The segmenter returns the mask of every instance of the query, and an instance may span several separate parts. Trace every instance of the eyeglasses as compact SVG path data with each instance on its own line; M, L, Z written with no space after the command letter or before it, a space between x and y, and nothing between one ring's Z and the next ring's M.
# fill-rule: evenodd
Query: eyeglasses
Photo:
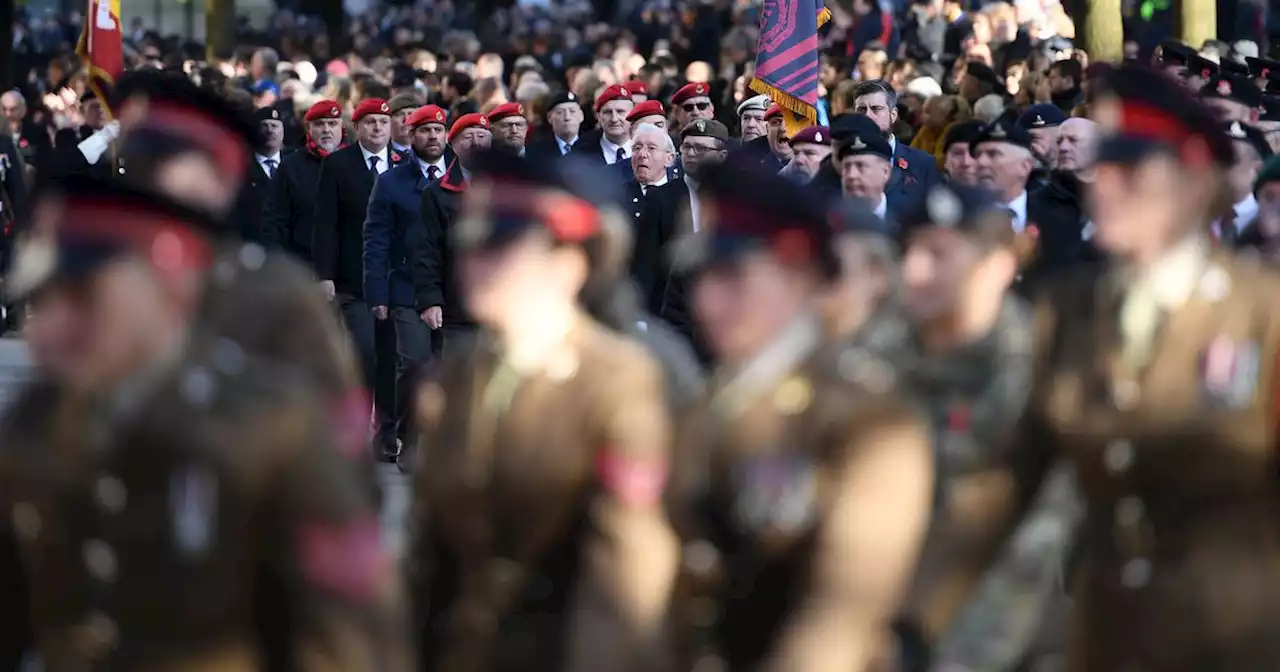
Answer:
M698 145L686 143L682 143L680 147L680 151L691 156L698 156L713 152L720 151L721 147L717 146Z
M711 104L710 102L698 102L696 103L686 103L682 105L682 109L686 112L690 113L696 111L705 111L710 108Z

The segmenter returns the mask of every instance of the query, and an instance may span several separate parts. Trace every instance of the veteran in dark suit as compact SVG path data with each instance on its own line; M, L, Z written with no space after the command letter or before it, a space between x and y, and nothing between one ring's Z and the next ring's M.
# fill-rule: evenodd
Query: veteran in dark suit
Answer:
M1050 284L1036 303L1034 384L1027 413L1005 461L1006 492L973 509L969 519L1007 528L1036 490L1054 456L1074 465L1087 506L1081 560L1071 583L1073 599L1067 638L1068 671L1136 668L1173 672L1212 669L1265 669L1280 661L1280 583L1276 582L1280 543L1273 531L1277 507L1277 373L1280 354L1280 315L1273 302L1280 285L1272 272L1213 249L1205 234L1221 198L1221 172L1232 164L1232 146L1211 111L1162 73L1127 65L1108 75L1093 109L1101 131L1094 202L1095 243L1108 254L1107 266ZM974 581L983 571L975 566L966 575Z
M535 131L535 136L526 149L528 155L543 158L565 156L579 140L584 118L584 113L581 102L576 94L570 91L560 91L549 100L545 116L548 126Z
M646 309L655 312L659 309L669 271L665 253L667 244L676 232L675 226L682 204L680 198L685 193L682 182L677 185L668 179L668 170L675 161L675 147L666 131L652 124L640 124L633 133L631 166L634 177L625 184L623 205L628 215L634 240L631 258L630 273L638 288Z
M234 216L240 231L241 239L248 242L260 243L264 242L263 221L266 203L273 189L273 184L283 162L284 125L277 107L265 107L255 111L254 118L258 125L259 141L254 148L254 155L251 164L246 171L246 178Z
M891 130L898 117L897 105L898 95L888 83L882 80L872 80L859 85L855 92L854 112L868 117L876 123L893 149L891 160L892 171L886 192L894 208L917 202L936 184L942 180L935 159L929 154L898 141ZM838 133L833 120L833 133Z
M593 194L588 180L565 179L556 162L541 164L503 154L478 166L465 198L463 225L455 236L464 265L479 272L463 273L462 293L482 327L473 345L446 354L440 376L418 397L424 456L415 478L413 563L422 570L412 592L418 601L423 665L431 669L580 671L654 669L662 663L668 599L680 552L665 517L662 496L670 466L670 426L660 368L642 348L599 322L587 297L607 256L593 252L607 246L603 207L617 207Z
M581 137L573 146L571 152L590 163L604 165L613 165L625 162L631 156L630 147L631 143L630 134L631 128L626 118L634 106L630 92L622 84L605 88L596 99L594 107L599 127Z
M367 388L373 392L381 421L379 439L384 455L398 454L394 434L394 379L388 387L378 371L385 368L394 369L394 346L385 338L375 338L375 317L364 295L363 278L363 234L370 194L378 176L410 159L390 149L390 113L386 100L368 99L358 105L351 116L356 128L357 142L326 157L322 163L317 185L317 199L313 214L312 261L323 290L337 305L360 354ZM380 368L377 363L380 354L385 364Z
M872 670L887 655L888 624L898 607L925 534L933 488L931 444L926 421L894 392L893 368L867 353L834 357L826 350L814 299L841 271L825 204L804 188L754 166L723 165L700 170L703 204L711 213L703 240L689 240L695 315L720 366L707 395L680 423L674 452L679 457L668 502L687 554L672 610L685 664L716 663L720 669Z
M408 438L406 415L413 392L416 369L426 363L431 354L431 331L415 308L411 269L411 249L425 233L421 209L423 192L433 183L445 177L447 170L446 112L438 106L428 105L419 108L404 121L409 130L413 159L383 174L378 180L370 197L364 229L364 295L377 320L390 320L396 333L396 406L397 436L403 440Z
M336 432L309 380L294 376L294 370L261 360L196 325L194 311L213 255L212 238L225 224L151 193L128 191L106 183L80 180L58 183L48 209L56 213L47 257L24 281L27 290L74 283L94 289L72 309L93 337L71 352L77 364L64 370L54 416L65 422L48 445L6 443L2 506L16 536L24 583L35 614L36 642L47 670L94 667L258 670L269 650L291 651L286 665L365 670L410 669L394 565L381 547L371 491L344 455L363 452L363 432ZM288 604L293 618L285 622L260 620L258 610L266 602ZM160 244L173 252L161 258L152 253ZM280 579L268 584L257 579L268 574Z
M282 159L269 198L264 207L263 222L263 243L268 249L285 251L308 265L312 260L312 222L321 164L324 158L341 147L344 133L341 107L335 101L321 100L312 105L304 115L307 139L303 148L287 155Z

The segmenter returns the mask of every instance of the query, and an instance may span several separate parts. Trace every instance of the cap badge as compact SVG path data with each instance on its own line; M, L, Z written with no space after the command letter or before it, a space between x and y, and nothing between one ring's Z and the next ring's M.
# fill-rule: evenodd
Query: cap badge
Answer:
M576 96L577 95L572 92L568 92L567 94L566 92L566 98L571 101L576 100Z
M1033 125L1037 126L1041 126L1045 125L1045 121L1041 115L1037 115L1034 121L1033 120Z
M823 137L821 133L822 132L819 132L815 133L815 142L819 143L823 142Z
M1236 120L1229 129L1229 133L1233 138L1242 139L1248 137L1240 123Z
M1227 80L1220 80L1217 85L1217 91L1219 95L1226 96L1232 95L1232 88L1231 83Z
M1211 70L1208 68L1206 68L1201 71L1201 79L1208 79L1211 75Z
M525 111L522 104L517 104L517 106L516 110L518 115L524 115Z
M995 123L989 133L990 138L1001 139L1006 138L1007 134L1003 127Z
M705 93L705 87L700 84L695 86L694 90L695 94L701 95Z
M489 121L487 117L481 117L479 122L482 127L486 127L489 125Z
M958 196L952 191L945 187L937 187L930 192L927 198L926 206L929 217L935 226L946 228L953 228L958 224L963 212L963 206Z
M339 107L335 105L331 108L329 112L329 116L337 118L341 115L341 111Z
M386 113L390 112L389 111L389 105L386 103L382 103L381 107L380 108L381 112Z
M435 114L435 119L438 121L443 121L444 117L443 112L439 110L437 110Z
M698 132L706 132L706 124L704 120L700 120L696 123Z
M271 118L274 119L279 119L279 111L276 109L272 109L271 112Z
M851 149L860 150L868 148L866 144L861 137L855 137L854 141L849 146Z

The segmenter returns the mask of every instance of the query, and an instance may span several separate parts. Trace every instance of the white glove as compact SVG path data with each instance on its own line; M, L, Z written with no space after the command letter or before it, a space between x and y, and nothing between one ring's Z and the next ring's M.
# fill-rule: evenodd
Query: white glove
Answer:
M113 120L97 131L78 145L79 150L90 165L96 165L100 158L107 150L111 142L116 139L119 134L119 122Z

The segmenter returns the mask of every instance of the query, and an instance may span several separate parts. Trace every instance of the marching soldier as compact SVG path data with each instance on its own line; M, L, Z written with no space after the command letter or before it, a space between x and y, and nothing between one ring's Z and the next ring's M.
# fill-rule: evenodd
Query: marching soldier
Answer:
M823 287L837 277L841 268L824 207L808 190L755 167L726 164L701 173L701 205L709 229L683 242L680 261L695 268L690 304L721 366L705 399L690 412L678 431L675 453L682 461L674 475L669 504L686 549L675 611L684 655L720 658L718 669L847 672L882 663L889 643L888 623L899 607L927 526L933 481L931 448L925 419L894 393L893 367L867 351L847 351L829 360L814 303Z
M398 573L380 545L377 517L364 482L352 474L343 452L362 451L364 442L333 434L309 383L191 322L213 254L210 236L224 225L157 196L92 181L61 182L43 201L58 219L44 268L28 267L32 275L11 278L11 292L51 283L71 287L88 333L61 382L51 444L6 444L2 507L17 537L45 669L202 669L257 670L268 651L291 651L290 667L323 670L410 669L397 601ZM289 621L268 623L257 610L274 602L288 605Z
M1280 492L1277 480L1277 367L1280 348L1280 317L1274 302L1280 283L1267 269L1233 259L1228 251L1212 249L1205 232L1223 188L1223 170L1232 163L1233 146L1209 110L1159 73L1127 65L1110 74L1093 110L1102 132L1093 202L1094 242L1111 257L1103 272L1063 280L1036 303L1034 385L1017 440L1007 456L1003 479L1020 485L976 504L971 514L978 520L1014 520L1036 490L1054 453L1073 462L1087 506L1084 551L1075 577L1066 656L1069 671L1139 669L1166 672L1217 669L1272 669L1280 659L1280 542L1274 532Z
M828 343L841 347L863 348L896 364L901 359L907 328L900 309L900 274L896 248L894 225L883 220L858 199L842 199L832 208L831 221L836 227L835 246L841 262L841 275L821 300L824 333Z
M955 568L985 568L994 557L970 558L971 553L993 551L987 537L1005 532L1000 520L985 520L974 514L975 504L1009 486L1001 481L1002 463L1031 386L1031 327L1026 307L1009 292L1018 268L1012 214L998 203L993 193L975 187L937 185L903 222L910 233L904 263L904 306L912 331L903 341L902 384L929 409L938 457L938 489L934 517L912 593L899 626L906 668L927 670L931 652L936 663L971 670L1008 671L1029 645L1056 589L1066 543L1077 514L1069 485L1054 487L1055 498L1040 505L974 596L954 589L962 574Z
M419 394L422 462L415 479L414 558L423 665L440 672L527 670L654 670L679 552L663 511L662 498L669 465L669 425L660 370L643 350L593 319L589 304L599 281L615 282L626 256L611 254L609 239L628 225L609 199L592 196L591 180L569 179L556 162L498 152L475 164L455 236L462 296L482 328L474 344L444 358L439 376Z

